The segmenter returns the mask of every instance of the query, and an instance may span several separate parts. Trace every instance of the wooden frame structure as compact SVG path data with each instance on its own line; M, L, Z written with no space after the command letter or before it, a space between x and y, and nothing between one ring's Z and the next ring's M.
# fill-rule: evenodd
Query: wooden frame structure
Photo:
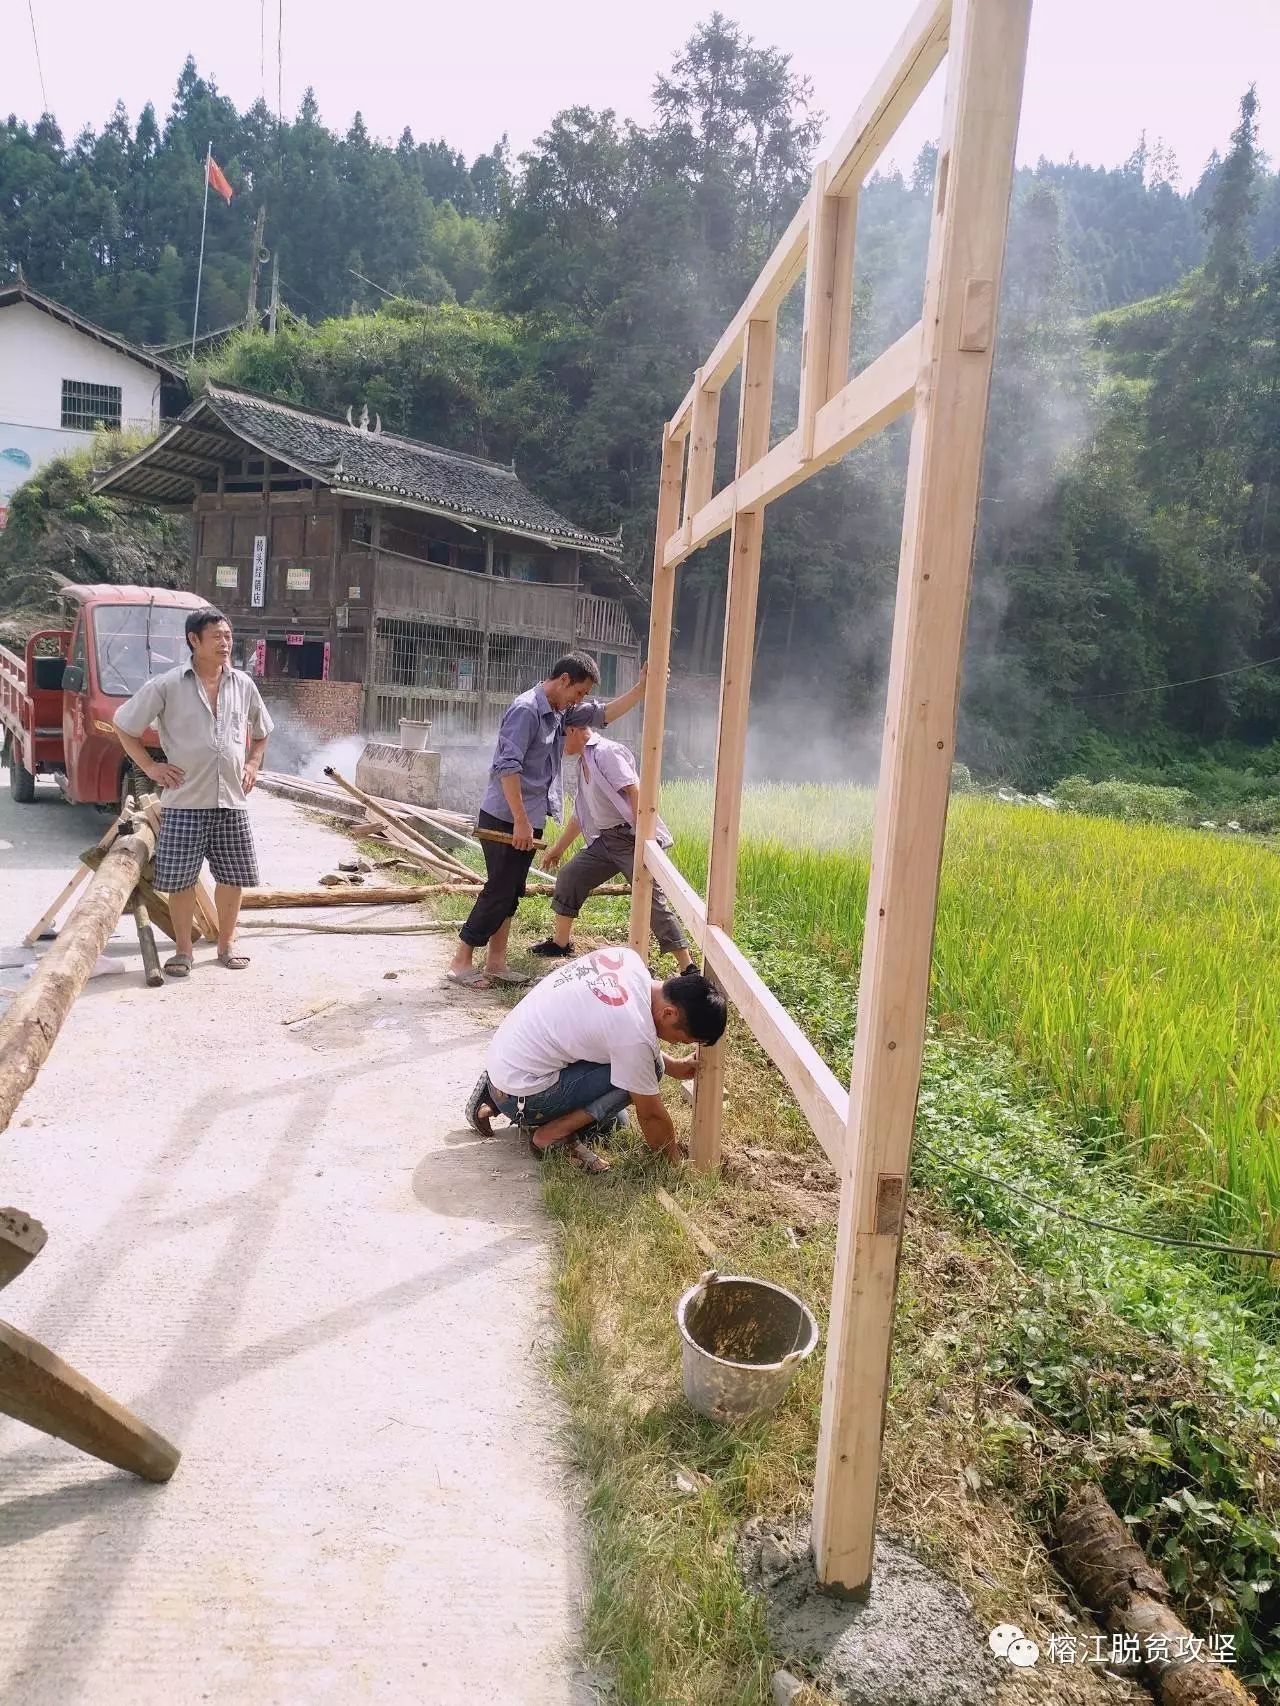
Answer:
M850 124L814 175L812 189L663 433L631 942L647 947L652 881L658 878L720 985L781 1071L841 1179L840 1212L813 1512L814 1553L820 1583L857 1596L870 1585L881 1441L906 1190L919 1080L995 328L1031 0L923 0ZM851 1083L847 1093L732 940L740 808L763 522L765 506L914 407ZM725 530L731 532L712 823L705 904L657 845L655 835L677 566ZM946 91L921 319L855 377L848 378L858 189L945 57ZM795 430L769 449L776 321L782 300L803 275L805 292L799 416ZM694 1097L693 1160L704 1169L718 1162L724 1068L720 1050L701 1063ZM721 491L713 490L721 388L739 365L742 371L735 477Z

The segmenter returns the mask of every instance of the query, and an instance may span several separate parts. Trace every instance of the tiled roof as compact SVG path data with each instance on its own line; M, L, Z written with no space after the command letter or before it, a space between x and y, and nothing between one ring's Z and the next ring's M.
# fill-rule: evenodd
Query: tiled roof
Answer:
M331 488L420 507L550 542L577 547L616 559L621 553L621 538L594 534L573 524L520 482L512 469L476 457L322 415L224 386L209 385L194 405L153 444L103 478L95 489L152 503L190 500L194 456L219 460L215 439L231 436Z

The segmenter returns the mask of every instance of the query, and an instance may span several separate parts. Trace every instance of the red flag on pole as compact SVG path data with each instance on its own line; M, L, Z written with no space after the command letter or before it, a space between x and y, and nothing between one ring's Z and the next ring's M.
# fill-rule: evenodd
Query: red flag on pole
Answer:
M229 204L232 200L233 192L232 187L210 152L207 161L207 184Z

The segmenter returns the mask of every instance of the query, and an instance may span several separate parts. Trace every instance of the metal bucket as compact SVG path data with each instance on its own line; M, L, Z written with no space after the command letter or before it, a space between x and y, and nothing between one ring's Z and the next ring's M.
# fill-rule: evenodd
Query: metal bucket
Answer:
M801 1362L815 1350L820 1333L814 1316L800 1299L780 1286L746 1276L723 1276L710 1270L682 1296L675 1312L682 1341L683 1384L686 1397L695 1410L712 1420L738 1422L769 1412L782 1400Z
M402 718L399 723L402 750L417 752L426 751L431 726L430 722Z

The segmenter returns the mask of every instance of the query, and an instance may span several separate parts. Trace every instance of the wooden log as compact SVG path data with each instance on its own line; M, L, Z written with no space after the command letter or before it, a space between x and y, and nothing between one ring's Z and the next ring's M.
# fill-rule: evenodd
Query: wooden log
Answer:
M385 835L396 845L418 853L420 857L443 869L468 878L476 878L476 873L443 852L422 832L404 822L399 822L369 795L345 779L333 767L326 767L325 773L342 789L363 804L369 817L382 828Z
M23 946L33 946L54 921L72 896L89 877L90 869L83 861L49 908L23 938ZM95 850L105 852L114 841L119 833L122 819L118 817L99 842Z
M247 889L242 898L242 911L264 910L274 907L319 907L413 903L425 892L427 887L391 886L367 887L345 885L340 887L301 890ZM455 891L463 887L459 885L430 885L431 892L439 892L445 886Z
M15 1207L0 1208L0 1291L29 1266L47 1242L47 1233L42 1224Z
M159 958L158 948L146 905L135 888L134 897L129 908L135 924L143 963L145 980L148 987L162 987L165 981Z
M514 837L511 833L478 827L473 831L477 841L512 846L514 845ZM533 836L533 847L540 850L546 845L540 833Z
M73 1005L116 926L146 864L154 855L154 834L146 823L135 819L133 832L119 837L105 853L101 865L56 942L41 959L33 976L0 1017L0 1131L5 1130L20 1100L37 1075Z
M0 1412L62 1440L93 1456L153 1482L165 1482L171 1477L180 1458L180 1451L44 1346L7 1323L0 1321Z
M1253 1699L1230 1670L1207 1659L1189 1657L1194 1638L1169 1605L1170 1592L1164 1577L1148 1560L1098 1486L1090 1483L1073 1494L1055 1528L1059 1547L1054 1561L1110 1632L1138 1637L1145 1672L1165 1706L1242 1706Z

